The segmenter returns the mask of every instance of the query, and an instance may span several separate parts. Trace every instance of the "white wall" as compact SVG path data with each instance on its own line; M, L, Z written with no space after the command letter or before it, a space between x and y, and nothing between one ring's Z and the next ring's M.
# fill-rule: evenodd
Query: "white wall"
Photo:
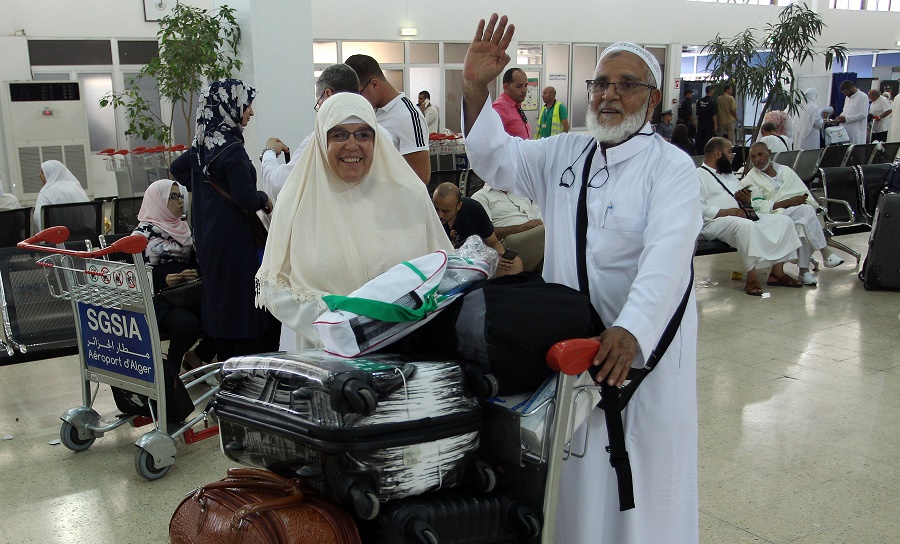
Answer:
M318 2L313 5L314 37L318 39L359 38L397 41L401 26L418 27L417 40L471 41L479 17L489 18L492 10L510 15L510 20L516 27L516 38L520 41L595 43L625 40L654 45L679 44L702 45L719 34L729 37L749 27L763 29L766 23L777 22L779 7L691 2L684 0L570 0L558 3L560 17L548 17L548 11L555 5L517 0L497 0L487 3L482 0L458 0L451 2L392 0L341 0L339 10L330 2ZM827 0L814 0L808 3L815 8L817 4L828 27L821 43L846 42L851 48L878 48L893 49L900 36L900 13L860 12L827 9Z
M180 0L206 9L224 3L241 9L243 19L249 22L245 44L252 69L246 69L247 79L260 87L259 114L255 121L258 141L272 134L288 140L311 131L311 113L300 113L293 119L285 112L306 110L306 77L288 72L305 69L310 33L313 39L400 40L399 29L406 26L418 27L417 41L471 41L479 17L488 17L492 10L512 15L511 22L516 25L516 41L530 42L595 43L628 40L650 45L671 46L669 64L678 67L676 51L683 45L702 45L719 34L730 37L750 26L759 29L777 21L778 7L692 2L685 0L571 0L559 3L558 17L547 17L548 4L518 0L493 0L486 8L484 0L458 0L450 2L395 0L342 0L335 2L248 0ZM0 43L3 53L0 63L0 80L22 79L21 68L29 66L23 38L7 39L22 30L28 38L72 39L85 38L155 38L158 24L144 21L143 2L136 0L0 0ZM852 49L895 49L900 36L900 13L866 12L827 9L828 0L810 0L810 6L819 10L827 26L820 43L844 42ZM0 152L0 177L9 179L4 154ZM801 72L821 74L824 70L817 66ZM280 41L285 45L277 55L272 48ZM253 49L252 44L260 40L260 47ZM288 94L297 93L293 101Z
M243 64L239 77L254 86L258 93L253 105L255 116L244 132L245 144L249 155L255 162L268 137L276 137L295 149L313 129L314 111L314 86L312 52L312 30L310 18L310 0L216 0L216 6L224 4L237 10L236 18L242 31L242 40L238 55Z

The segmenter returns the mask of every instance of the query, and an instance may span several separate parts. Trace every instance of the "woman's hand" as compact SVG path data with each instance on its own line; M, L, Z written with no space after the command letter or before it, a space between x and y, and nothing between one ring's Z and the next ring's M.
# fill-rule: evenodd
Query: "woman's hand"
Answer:
M172 287L177 285L185 281L186 281L182 273L174 273L172 274L167 274L165 279L167 286Z
M183 281L189 281L196 280L199 276L199 272L195 269L186 269L181 272L181 276Z

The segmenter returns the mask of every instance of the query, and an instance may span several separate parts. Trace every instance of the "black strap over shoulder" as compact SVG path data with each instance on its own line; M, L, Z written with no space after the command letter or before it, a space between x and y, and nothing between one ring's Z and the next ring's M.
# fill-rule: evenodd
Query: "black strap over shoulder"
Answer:
M621 413L642 381L655 367L664 355L680 326L693 286L694 272L691 264L691 274L681 301L665 329L658 343L647 359L643 368L629 370L626 384L620 388L608 385L604 380L601 384L601 400L598 406L604 411L608 434L609 444L607 451L610 455L610 464L615 469L618 485L620 512L634 508L633 482L629 458L625 444L625 436ZM589 287L586 261L587 215L587 192L589 171L596 146L594 146L586 157L583 169L582 184L579 195L576 217L576 254L579 290L589 296ZM600 367L592 367L590 372L595 381Z

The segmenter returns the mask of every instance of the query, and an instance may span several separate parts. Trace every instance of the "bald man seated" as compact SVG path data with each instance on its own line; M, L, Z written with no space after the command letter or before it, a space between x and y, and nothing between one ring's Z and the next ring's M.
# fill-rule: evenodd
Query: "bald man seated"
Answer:
M496 236L493 224L481 204L470 198L463 197L457 185L446 181L437 187L433 195L433 204L451 242L455 248L459 248L470 236L477 235L483 240L485 244L493 249L501 256L496 276L501 276L509 274L517 274L523 270L523 262L517 255L514 259L503 258L506 249Z

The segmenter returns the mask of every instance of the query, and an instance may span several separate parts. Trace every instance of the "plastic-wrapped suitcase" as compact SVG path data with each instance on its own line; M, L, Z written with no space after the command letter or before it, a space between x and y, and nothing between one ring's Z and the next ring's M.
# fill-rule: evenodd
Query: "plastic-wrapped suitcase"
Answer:
M359 529L364 542L372 544L493 544L518 542L539 536L541 528L540 515L507 492L501 491L479 494L449 490L388 502L374 521L359 523Z
M453 361L406 361L395 356L377 355L348 360L318 350L237 357L223 363L223 383L212 408L219 420L223 452L233 460L246 465L266 468L287 477L300 477L309 486L339 502L352 505L360 518L371 519L378 513L379 503L453 486L464 480L469 464L483 489L491 488L495 480L486 465L474 459L479 442L482 417L479 404L463 387L463 370Z
M866 290L887 289L900 289L900 242L900 194L883 194L879 199L875 214L870 237L868 253L866 257L861 275Z

